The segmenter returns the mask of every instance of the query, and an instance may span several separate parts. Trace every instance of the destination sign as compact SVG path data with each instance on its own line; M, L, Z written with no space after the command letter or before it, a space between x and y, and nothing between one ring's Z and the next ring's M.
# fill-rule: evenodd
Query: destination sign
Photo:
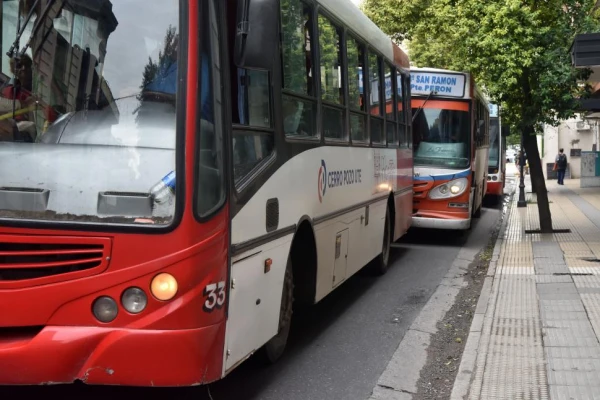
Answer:
M466 76L463 74L458 74L438 72L422 71L411 72L411 91L413 95L429 95L432 91L435 94L448 97L454 97L461 98L465 96L466 80Z

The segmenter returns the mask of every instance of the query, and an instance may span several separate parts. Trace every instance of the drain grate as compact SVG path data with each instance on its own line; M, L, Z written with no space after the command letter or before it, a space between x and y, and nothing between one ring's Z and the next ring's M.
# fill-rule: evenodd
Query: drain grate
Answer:
M571 230L569 229L553 229L552 232L543 232L540 230L525 230L525 234L540 234L547 233L552 234L567 233L571 233Z
M554 276L592 276L595 274L589 273L553 273Z
M599 259L595 257L580 257L579 259L583 261L591 262L600 263L600 259Z

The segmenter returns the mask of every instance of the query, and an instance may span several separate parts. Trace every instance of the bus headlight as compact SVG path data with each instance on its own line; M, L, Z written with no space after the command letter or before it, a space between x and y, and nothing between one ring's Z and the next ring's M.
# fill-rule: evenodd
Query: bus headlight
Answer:
M118 307L116 301L110 297L106 296L103 296L96 299L93 304L92 309L94 315L100 322L107 323L112 322L116 318L118 311Z
M445 199L455 197L460 195L464 193L466 189L469 181L465 178L460 178L438 186L432 189L429 193L429 198L434 200L439 199Z
M133 314L137 314L143 311L146 307L148 303L147 297L145 293L142 289L135 287L131 287L124 291L122 295L121 300L123 307L129 312Z
M450 192L454 195L456 195L462 192L464 188L464 187L459 184L456 183L450 187Z

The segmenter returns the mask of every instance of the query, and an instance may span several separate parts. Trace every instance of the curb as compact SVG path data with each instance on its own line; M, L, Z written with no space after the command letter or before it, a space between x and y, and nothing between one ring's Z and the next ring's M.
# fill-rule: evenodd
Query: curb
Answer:
M475 376L476 363L480 345L484 320L487 309L495 302L495 298L491 296L500 252L504 242L504 238L513 208L513 201L516 190L516 183L509 195L509 201L506 213L502 222L485 279L476 308L475 314L473 318L469 334L462 356L461 361L451 394L450 400L462 400L466 399L469 393L472 381Z

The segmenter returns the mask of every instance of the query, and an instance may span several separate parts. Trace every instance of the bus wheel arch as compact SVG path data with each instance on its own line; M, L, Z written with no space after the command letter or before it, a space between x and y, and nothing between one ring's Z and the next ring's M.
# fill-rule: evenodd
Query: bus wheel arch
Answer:
M265 364L272 364L279 360L284 353L288 341L291 325L291 321L293 312L292 309L294 300L293 295L294 286L293 279L293 275L289 258L288 257L284 278L280 308L278 333L272 338L261 348L260 356Z
M277 334L262 347L260 357L265 364L272 364L279 360L284 353L289 336L292 321L293 309L298 305L309 305L314 303L316 288L316 243L311 220L307 217L303 217L299 223L294 236L286 264L282 292L279 320L279 329Z
M294 304L300 306L308 306L314 304L316 296L317 268L317 252L316 239L313 227L312 221L309 217L305 216L300 219L293 239L289 254L294 278Z
M391 242L394 242L395 234L396 230L396 224L395 199L393 191L388 198L387 207L388 207L389 217L390 218Z
M387 273L389 268L390 260L391 243L393 242L393 220L392 215L394 215L394 208L390 206L390 201L388 200L386 207L382 245L382 251L374 260L370 267L371 273L377 276L381 276Z

